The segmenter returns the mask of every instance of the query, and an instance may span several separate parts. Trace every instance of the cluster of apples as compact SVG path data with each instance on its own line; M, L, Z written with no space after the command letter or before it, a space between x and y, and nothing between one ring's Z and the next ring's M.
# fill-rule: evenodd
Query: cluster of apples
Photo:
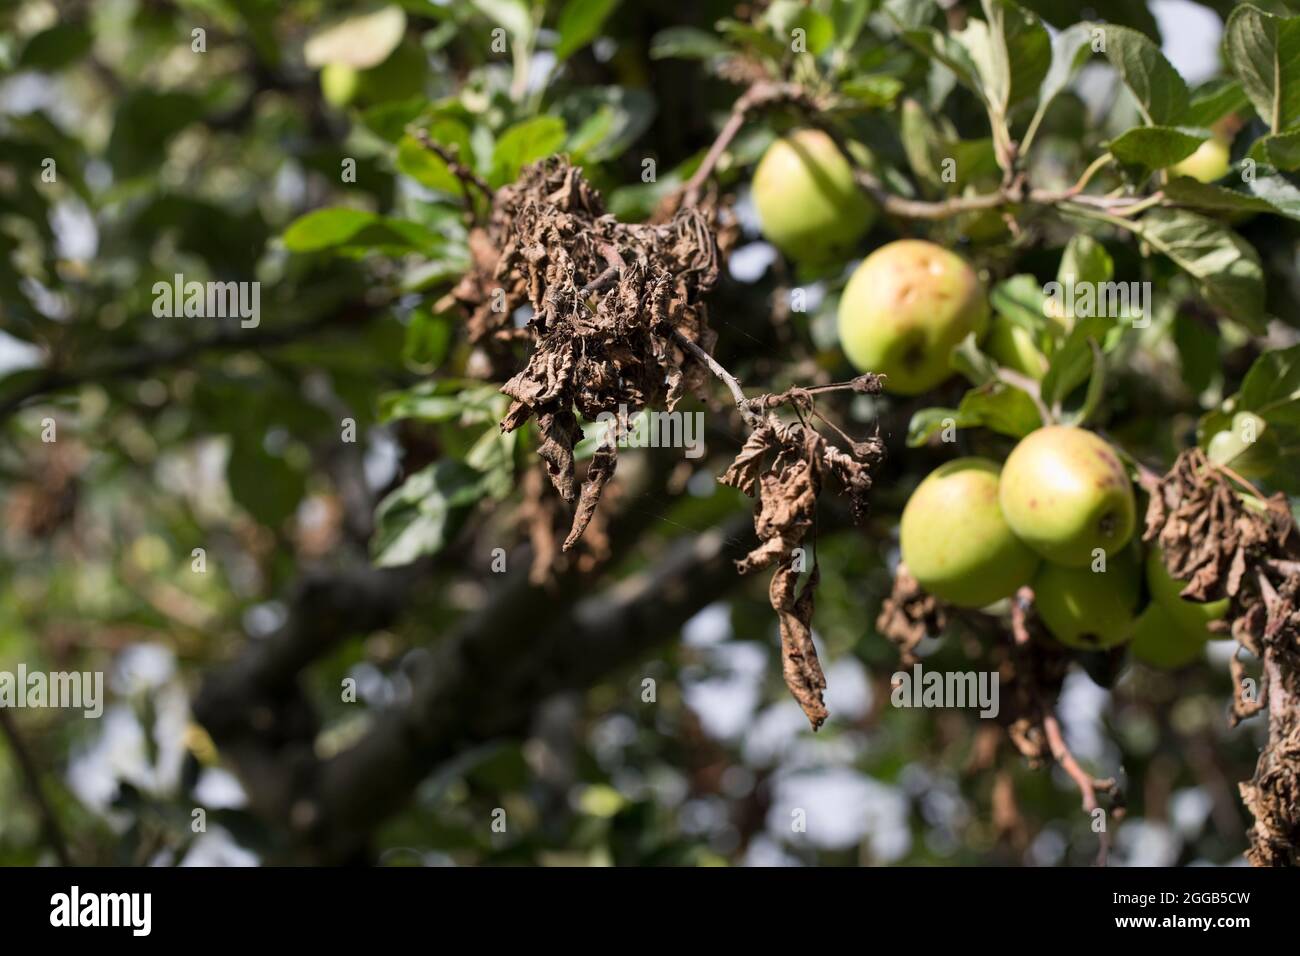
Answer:
M1051 634L1065 646L1086 650L1108 649L1129 641L1135 657L1157 666L1176 668L1196 658L1211 635L1206 625L1225 614L1227 601L1201 604L1180 597L1184 584L1169 576L1158 548L1149 548L1144 559L1134 535L1136 510L1134 491L1124 464L1106 440L1083 428L1053 424L1024 437L1001 466L985 458L962 458L942 465L923 480L906 504L899 529L902 560L923 588L955 606L981 608L1013 595L1022 585L1032 585L1037 612Z
M854 367L886 376L886 390L899 395L916 395L931 390L952 374L947 356L970 333L982 340L989 330L989 309L980 278L960 256L936 244L920 240L898 240L877 248L858 266L842 292L838 316L839 337L844 352ZM820 130L804 129L774 140L757 166L752 183L752 195L763 235L786 255L801 262L818 265L845 259L875 221L877 209L856 185L851 165L830 137Z
M1066 646L1088 650L1110 649L1130 640L1133 655L1155 666L1178 667L1198 657L1210 635L1206 625L1224 615L1227 601L1200 605L1179 597L1183 584L1169 577L1157 548L1143 554L1135 538L1136 502L1128 471L1114 449L1098 435L1080 427L1051 424L1024 437L1001 466L986 458L961 458L939 467L920 484L904 508L900 530L902 559L922 588L953 605L980 609L1012 596L1022 585L1033 585L1037 612L1053 636ZM982 282L962 257L934 243L901 239L877 248L857 267L843 290L838 311L839 340L847 358L860 370L884 374L886 391L907 396L929 391L952 375L951 349L972 333L1000 363L1037 379L1046 372L1046 359L1018 327L992 319ZM764 236L794 260L822 264L846 257L875 222L876 209L858 187L847 160L830 137L819 130L800 130L773 141L755 171L752 194Z

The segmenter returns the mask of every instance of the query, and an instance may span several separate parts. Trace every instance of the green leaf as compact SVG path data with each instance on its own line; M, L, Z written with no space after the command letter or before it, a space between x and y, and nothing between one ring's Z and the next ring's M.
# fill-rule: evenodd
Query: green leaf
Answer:
M942 151L941 134L920 103L908 97L903 103L900 118L900 137L905 155L912 170L919 181L936 193L944 192L944 185L939 173L939 160Z
M25 45L16 65L18 70L36 70L50 72L59 70L81 59L92 48L94 37L84 24L73 22L65 22L56 24L32 36Z
M157 92L147 89L133 89L118 100L106 157L114 169L114 178L157 172L159 157L165 155L168 141L185 127L201 118L205 111L204 100L197 95L180 91Z
M494 188L516 180L523 166L556 153L565 142L566 132L564 121L556 116L538 116L518 123L506 130L497 141L493 151L492 170L488 182Z
M923 29L929 26L937 16L939 8L936 0L882 0L879 7L897 26L901 31Z
M1021 438L1043 425L1042 418L1034 401L1025 391L1000 381L992 381L965 393L958 409L935 407L922 409L915 413L909 423L907 442L910 447L920 446L946 427L962 428L983 427L1014 438Z
M1048 369L1041 382L1041 394L1045 403L1052 408L1060 408L1067 397L1086 381L1090 383L1089 392L1093 392L1093 380L1100 376L1102 380L1096 383L1098 391L1104 387L1104 361L1100 344L1108 331L1118 323L1115 318L1089 317L1077 322L1052 356ZM1078 413L1082 420L1094 409L1101 396L1099 394L1085 396L1084 404Z
M1024 0L1024 5L1038 13L1043 19L1059 29L1064 30L1083 21L1101 21L1135 28L1155 41L1160 42L1160 34L1157 23L1146 3L1129 0Z
M977 419L979 424L993 431L1015 438L1020 438L1043 426L1044 422L1037 406L1031 397L1018 387L999 381L968 391L959 406L959 414L966 420Z
M1270 211L1294 220L1300 220L1300 188L1292 177L1281 174L1266 167L1260 167L1252 178L1246 181L1245 186L1253 197L1268 204Z
M984 48L980 57L987 64L986 69L992 69L991 58L987 51L987 28L983 21L972 20L968 26L968 33L960 39L930 28L908 28L899 23L901 38L927 58L938 62L951 71L958 81L977 94L983 96L983 90L975 56L966 44L979 42ZM970 24L980 24L972 30ZM889 9L892 17L895 10Z
M728 54L732 52L730 47L718 38L715 34L691 27L672 27L659 32L652 38L649 51L651 59L707 59Z
M904 101L901 113L900 134L905 154L914 174L931 192L939 194L959 194L967 185L999 174L991 139L958 140L945 119L943 128L931 118L917 101L910 98ZM944 179L945 161L950 161L950 168L956 172L949 182Z
M1165 197L1177 205L1212 213L1222 214L1268 212L1275 211L1274 207L1267 201L1232 188L1220 185L1203 183L1181 175L1171 180L1163 189Z
M1262 420L1264 424L1249 441L1223 442L1226 447L1214 458L1221 461L1224 450L1231 454L1228 463L1248 477L1256 477L1291 494L1300 494L1300 401L1300 345L1266 352L1254 362L1243 380L1241 390L1203 418L1198 425L1198 443L1210 449L1213 435L1237 427L1239 417L1248 412Z
M1092 368L1083 402L1077 410L1065 414L1062 419L1067 425L1083 426L1090 419L1104 396L1106 379L1104 354L1101 348L1095 340L1089 338L1089 344L1092 356Z
M295 252L314 251L344 244L363 229L378 224L382 218L373 213L347 208L333 208L314 211L298 218L284 231L283 239L287 248Z
M282 457L268 453L259 440L249 437L234 441L227 464L227 478L231 495L258 523L275 530L290 516L306 491L306 476Z
M855 77L840 84L839 93L871 108L884 108L890 106L897 98L904 88L904 83L896 77L885 74L872 74Z
M1228 114L1243 109L1249 101L1239 82L1228 77L1215 77L1201 84L1190 92L1190 100L1186 120L1188 126L1207 128Z
M1202 321L1200 317L1186 312L1180 312L1174 316L1173 331L1173 341L1178 351L1183 381L1193 393L1198 395L1211 385L1220 366L1218 331L1211 322Z
M441 157L410 135L406 135L399 141L395 162L398 171L430 189L457 195L462 195L462 184ZM434 120L426 129L432 140L440 145L454 149L458 161L471 166L474 155L469 130L460 121L444 117Z
M806 51L813 56L819 55L832 45L835 39L835 25L828 16L811 7L803 7L799 15L794 22L791 29L800 29L804 30Z
M461 428L497 421L504 409L503 397L493 385L450 379L424 382L407 389L384 393L378 402L378 418L381 423L409 419L432 423L455 422Z
M1260 165L1240 187L1228 187L1216 184L1204 184L1186 177L1176 178L1166 185L1163 190L1167 198L1179 205L1222 215L1245 215L1263 212L1300 220L1300 188L1292 177L1283 174L1266 165Z
M1151 170L1166 168L1191 155L1209 136L1208 132L1161 126L1146 126L1130 129L1109 143L1107 147L1111 154L1125 164L1141 166Z
M1251 245L1220 222L1187 211L1157 208L1149 211L1138 221L1126 225L1158 252L1164 255L1197 280L1207 300L1226 314L1253 329L1261 329L1263 325L1264 295L1263 273L1258 255Z
M406 330L402 357L409 365L429 367L441 364L447 356L454 337L453 319L446 315L436 315L425 312L416 312L412 316Z
M1244 90L1259 115L1274 134L1290 129L1300 120L1300 17L1283 18L1274 16L1248 4L1237 7L1228 19L1224 33L1224 57L1240 79Z
M1050 66L1043 79L1038 92L1038 105L1027 129L1036 132L1052 102L1070 83L1078 71L1092 55L1090 44L1093 27L1086 23L1075 23L1056 35L1052 42Z
M918 447L926 443L932 436L945 428L950 421L953 428L976 427L978 422L963 422L957 409L945 407L928 407L917 411L913 414L908 426L907 443L909 447Z
M607 161L623 154L648 129L658 108L653 94L646 90L609 86L584 88L573 91L555 104L554 110L572 131L565 146L575 163Z
M385 61L402 40L406 27L406 15L400 6L391 5L371 13L347 17L314 32L304 45L304 58L308 67L318 69L330 63L345 65L361 70L374 67Z
M950 366L964 376L975 385L982 385L996 379L998 367L996 363L979 349L974 333L970 333L953 350L949 358Z
M830 15L833 26L836 45L845 49L851 48L859 35L873 6L872 0L832 0Z
M978 61L987 98L997 108L999 116L1006 116L1012 108L1038 91L1049 71L1052 60L1052 40L1037 15L1009 0L982 0L988 26L990 62L986 67Z
M1104 331L1101 327L1113 324L1115 320L1090 317L1080 321L1074 326L1054 352L1041 384L1040 390L1044 401L1051 407L1056 407L1076 388L1088 379L1092 366L1091 343Z
M1148 125L1179 125L1185 118L1190 98L1185 82L1153 42L1141 33L1129 28L1106 24L1104 28L1105 54L1136 99L1139 110Z
M413 123L422 123L426 126L430 119L428 115L429 105L427 98L421 94L403 99L387 100L368 107L360 111L361 122L372 132L389 143L397 144L405 134L407 127Z
M1087 234L1079 233L1072 237L1064 250L1058 270L1058 281L1064 284L1068 282L1081 283L1102 283L1110 281L1113 275L1113 261L1111 255L1102 244Z
M288 250L299 253L314 252L330 249L378 249L432 252L442 245L443 239L416 222L384 217L361 210L338 207L314 211L298 218L284 232L282 238Z
M1268 420L1300 425L1300 345L1266 352L1254 362L1244 378L1233 409L1250 411Z
M1252 145L1247 156L1259 163L1263 163L1280 170L1291 171L1300 169L1300 129L1292 132L1263 136Z
M507 498L515 488L514 451L519 442L520 431L502 433L496 426L486 429L466 454L465 462L482 475L482 487L486 496L499 500Z
M487 493L483 475L471 466L453 459L443 459L413 474L400 486L383 499L376 511L376 530L371 546L374 563L382 568L408 564L424 555L437 553L454 537L468 515L470 507Z
M1040 330L1045 319L1044 303L1045 299L1041 283L1032 274L1018 274L1000 282L991 289L990 302L998 312L1016 324L1035 334Z
M605 21L618 4L619 0L568 0L560 14L557 25L559 40L554 50L557 61L562 62L596 38Z
M469 4L491 20L505 28L517 42L526 42L531 39L534 29L534 24L529 6L526 0L469 0Z

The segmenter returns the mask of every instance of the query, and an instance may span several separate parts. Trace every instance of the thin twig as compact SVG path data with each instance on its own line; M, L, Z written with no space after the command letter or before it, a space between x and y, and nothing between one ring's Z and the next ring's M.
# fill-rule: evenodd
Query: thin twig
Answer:
M1027 613L1034 600L1034 592L1032 588L1026 585L1018 589L1012 599L1011 606L1011 620L1014 642L1022 647L1030 642L1030 636L1027 624Z
M1090 817L1098 807L1097 791L1112 792L1116 782L1110 779L1102 780L1095 779L1080 766L1065 742L1059 722L1052 708L1044 702L1037 683L1031 671L1027 676L1030 690L1041 717L1041 722L1053 757L1077 785L1081 794L1083 809ZM1031 638L1027 620L1028 612L1034 601L1034 592L1030 586L1022 586L1011 599L1011 617L1013 640L1013 651L1020 662L1019 650L1029 644ZM1106 866L1110 843L1108 830L1104 828L1100 831L1097 865Z
M0 726L16 758L30 796L37 809L44 835L61 866L71 866L71 859L63 832L53 808L46 796L36 763L25 743L15 721L5 708L0 707Z
M675 328L671 331L677 344L709 369L711 373L727 386L742 417L751 428L761 424L762 418L750 407L750 401L745 395L738 380L711 355Z
M698 202L705 182L712 173L725 150L743 127L750 113L757 108L784 101L809 100L805 89L797 84L783 83L764 80L753 84L735 102L730 115L698 168L684 187L684 206L691 206Z
M887 213L909 219L924 220L943 220L967 213L999 208L1014 201L1010 191L1001 189L990 193L970 196L954 197L940 201L911 200L895 195L888 190L880 179L866 170L859 169L854 171L855 182Z
M1090 817L1098 809L1097 790L1110 791L1114 786L1114 780L1096 780L1081 767L1066 744L1058 721L1054 713L1049 709L1043 712L1042 722L1052 754L1056 761L1074 781L1081 792L1083 809ZM1099 833L1098 866L1106 866L1110 842L1108 829L1104 827Z
M1154 494L1159 488L1161 479L1158 473L1140 461L1134 458L1133 461L1138 473L1138 484L1149 494Z
M478 189L490 205L493 197L492 188L474 170L459 160L459 146L448 147L434 141L427 130L415 128L411 133L421 145L441 158L455 177L460 181L463 198L472 220L478 221L480 215L469 189L471 185Z

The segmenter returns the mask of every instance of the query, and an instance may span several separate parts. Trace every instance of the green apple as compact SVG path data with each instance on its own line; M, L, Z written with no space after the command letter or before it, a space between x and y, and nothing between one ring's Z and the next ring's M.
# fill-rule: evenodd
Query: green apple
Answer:
M1138 618L1133 633L1130 649L1135 658L1151 666L1168 669L1178 668L1190 663L1202 655L1206 644L1206 637L1198 634L1183 627L1165 607L1157 601L1153 601Z
M839 339L849 361L861 371L885 374L884 390L901 395L916 395L934 388L953 373L948 361L952 348L972 333L982 339L988 327L988 306L982 284L972 268L959 255L924 240L898 240L877 249L860 264L845 287L838 310Z
M1045 355L1037 348L1029 331L999 313L993 316L983 350L1002 366L1036 380L1041 380L1046 373L1049 363Z
M903 563L924 589L944 600L962 607L982 607L1013 594L1021 586L1029 582L1039 562L1038 556L1014 536L1002 516L998 502L999 466L991 460L971 457L954 460L937 468L921 482L906 504L900 521L900 544Z
M1140 570L1132 548L1125 548L1106 562L1106 569L1095 571L1088 567L1067 567L1049 562L1043 563L1033 582L1036 609L1043 622L1058 641L1072 648L1095 650L1109 648L1128 640L1133 634L1140 589Z
M775 140L767 149L753 174L752 195L763 236L792 259L823 263L849 251L870 228L876 217L875 206L856 185L850 163L827 133L814 129L802 129Z
M1228 143L1216 137L1207 139L1189 156L1169 168L1169 172L1174 175L1188 176L1202 183L1212 183L1224 177L1230 169L1230 151Z
M1265 420L1252 412L1244 411L1234 414L1230 427L1212 435L1206 449L1210 461L1227 466L1244 477L1266 479L1275 468L1280 449L1276 433L1269 429Z
M337 108L343 108L349 105L356 96L360 83L360 76L357 70L350 66L340 63L328 63L323 66L320 73L320 83L323 96L328 103Z
M1074 426L1053 425L1031 432L1012 450L1003 468L999 495L1003 513L1013 532L1047 560L1070 567L1085 567L1093 561L1097 548L1112 556L1128 543L1135 528L1136 510L1133 490L1124 466L1110 445L1094 433Z
M1148 552L1145 563L1147 585L1154 603L1160 604L1171 617L1185 630L1197 635L1204 641L1212 636L1205 626L1214 621L1222 619L1228 611L1230 599L1226 598L1211 602L1201 603L1182 598L1180 594L1186 583L1174 579L1166 569L1161 549L1154 545Z

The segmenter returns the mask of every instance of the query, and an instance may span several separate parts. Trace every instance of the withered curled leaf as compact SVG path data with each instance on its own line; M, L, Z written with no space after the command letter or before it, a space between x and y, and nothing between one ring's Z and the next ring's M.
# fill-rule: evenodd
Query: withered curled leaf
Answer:
M807 717L814 731L821 727L828 715L823 698L826 682L812 638L811 623L814 611L815 593L821 575L816 564L802 588L796 593L799 573L793 569L791 561L786 560L776 569L769 586L770 602L778 617L781 640L783 674L785 682Z
M521 305L533 310L524 331L533 345L527 363L501 389L515 401L500 426L510 432L536 417L541 439L540 453L554 487L565 500L579 502L564 548L571 548L586 526L616 463L613 443L602 448L577 491L573 448L581 436L577 415L590 422L612 414L622 421L648 407L674 408L689 389L702 393L705 372L681 350L677 335L711 352L715 342L703 298L719 277L719 251L715 239L716 211L709 203L682 208L666 223L623 224L606 212L600 194L564 158L552 157L525 168L516 182L497 191L488 227L470 238L474 268L453 293L469 314L470 339L476 344L509 342L517 338L512 316Z

